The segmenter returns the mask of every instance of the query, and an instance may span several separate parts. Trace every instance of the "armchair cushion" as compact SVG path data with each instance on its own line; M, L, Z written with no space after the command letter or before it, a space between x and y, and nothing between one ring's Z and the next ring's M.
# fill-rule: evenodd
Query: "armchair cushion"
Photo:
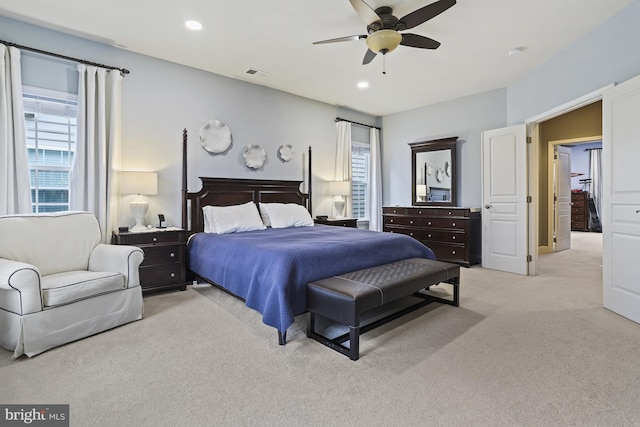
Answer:
M42 277L42 291L44 306L48 307L65 304L103 293L124 289L125 287L123 275L117 272L103 272L81 271L72 271L53 274Z

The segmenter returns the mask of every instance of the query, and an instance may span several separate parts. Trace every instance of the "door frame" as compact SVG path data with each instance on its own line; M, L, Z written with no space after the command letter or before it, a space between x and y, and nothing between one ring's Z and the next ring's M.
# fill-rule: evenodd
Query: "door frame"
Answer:
M612 83L607 85L561 105L525 120L527 126L528 144L528 187L531 198L529 205L528 237L531 260L529 267L529 275L538 275L538 245L539 217L538 212L540 188L539 183L540 174L539 171L539 157L540 131L539 127L540 123L598 101L602 99L605 91L616 84Z
M556 146L561 145L577 145L585 143L596 142L602 140L602 135L594 135L594 136L557 140L552 140L548 141L548 164L552 164L554 160L554 154ZM554 204L553 195L556 190L555 186L556 184L552 179L553 172L550 167L548 170L548 207L547 212L548 218L552 218L555 214L554 209ZM541 254L546 253L551 253L556 252L555 246L553 243L547 246L540 246L539 250ZM549 242L553 242L554 231L554 227L548 227L547 240Z

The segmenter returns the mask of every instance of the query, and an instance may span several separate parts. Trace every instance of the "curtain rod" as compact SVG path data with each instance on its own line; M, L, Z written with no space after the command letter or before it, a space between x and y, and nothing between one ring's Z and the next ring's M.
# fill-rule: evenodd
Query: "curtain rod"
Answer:
M11 46L21 49L41 54L55 57L76 62L88 65L96 66L102 68L113 70L119 70L123 74L128 74L131 72L124 68L119 68L114 66L110 66L89 61L67 56L29 47L6 41L0 39L0 44Z
M587 148L585 149L583 150L585 151L600 150L603 148Z
M335 120L335 122L342 121L348 122L354 124L359 125L364 127L373 128L380 130L381 130L381 128L376 126L373 126L357 122L337 117Z

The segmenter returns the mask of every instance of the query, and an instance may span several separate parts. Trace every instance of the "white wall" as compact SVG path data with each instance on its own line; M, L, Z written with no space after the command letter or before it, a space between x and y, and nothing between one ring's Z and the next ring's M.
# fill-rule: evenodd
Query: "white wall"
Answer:
M506 123L506 90L501 89L383 117L382 157L383 197L384 205L411 206L411 155L409 143L458 136L457 153L457 205L471 207L479 207L481 203L481 132L485 130L504 127Z
M148 197L150 208L146 220L156 223L157 213L164 213L169 225L180 225L182 129L187 128L189 135L189 191L197 191L200 187L199 176L303 180L303 166L308 146L313 146L314 196L314 214L330 214L331 198L326 195L326 181L333 179L336 135L334 119L338 117L374 125L376 118L268 88L202 71L12 20L0 16L0 39L65 55L130 69L123 82L122 170L157 171L159 176L159 195ZM30 85L73 92L77 91L76 64L24 51L23 56L23 82ZM233 134L233 144L225 155L211 155L201 148L197 131L210 119L218 119L228 124ZM261 144L267 152L267 163L259 170L247 169L242 158L242 148L248 144ZM283 144L291 144L297 152L293 161L285 163L277 159L277 149ZM123 198L120 224L133 225L127 199Z

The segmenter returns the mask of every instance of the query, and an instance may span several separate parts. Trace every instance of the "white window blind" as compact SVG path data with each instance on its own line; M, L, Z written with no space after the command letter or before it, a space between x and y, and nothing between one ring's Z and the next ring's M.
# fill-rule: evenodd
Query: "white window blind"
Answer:
M69 210L69 178L75 150L76 135L77 95L39 88L23 86L23 95L31 189L32 195L32 212L52 212Z
M365 220L369 220L369 202L368 200L370 156L370 148L369 144L352 141L352 162L351 166L352 170L352 214L354 218Z

